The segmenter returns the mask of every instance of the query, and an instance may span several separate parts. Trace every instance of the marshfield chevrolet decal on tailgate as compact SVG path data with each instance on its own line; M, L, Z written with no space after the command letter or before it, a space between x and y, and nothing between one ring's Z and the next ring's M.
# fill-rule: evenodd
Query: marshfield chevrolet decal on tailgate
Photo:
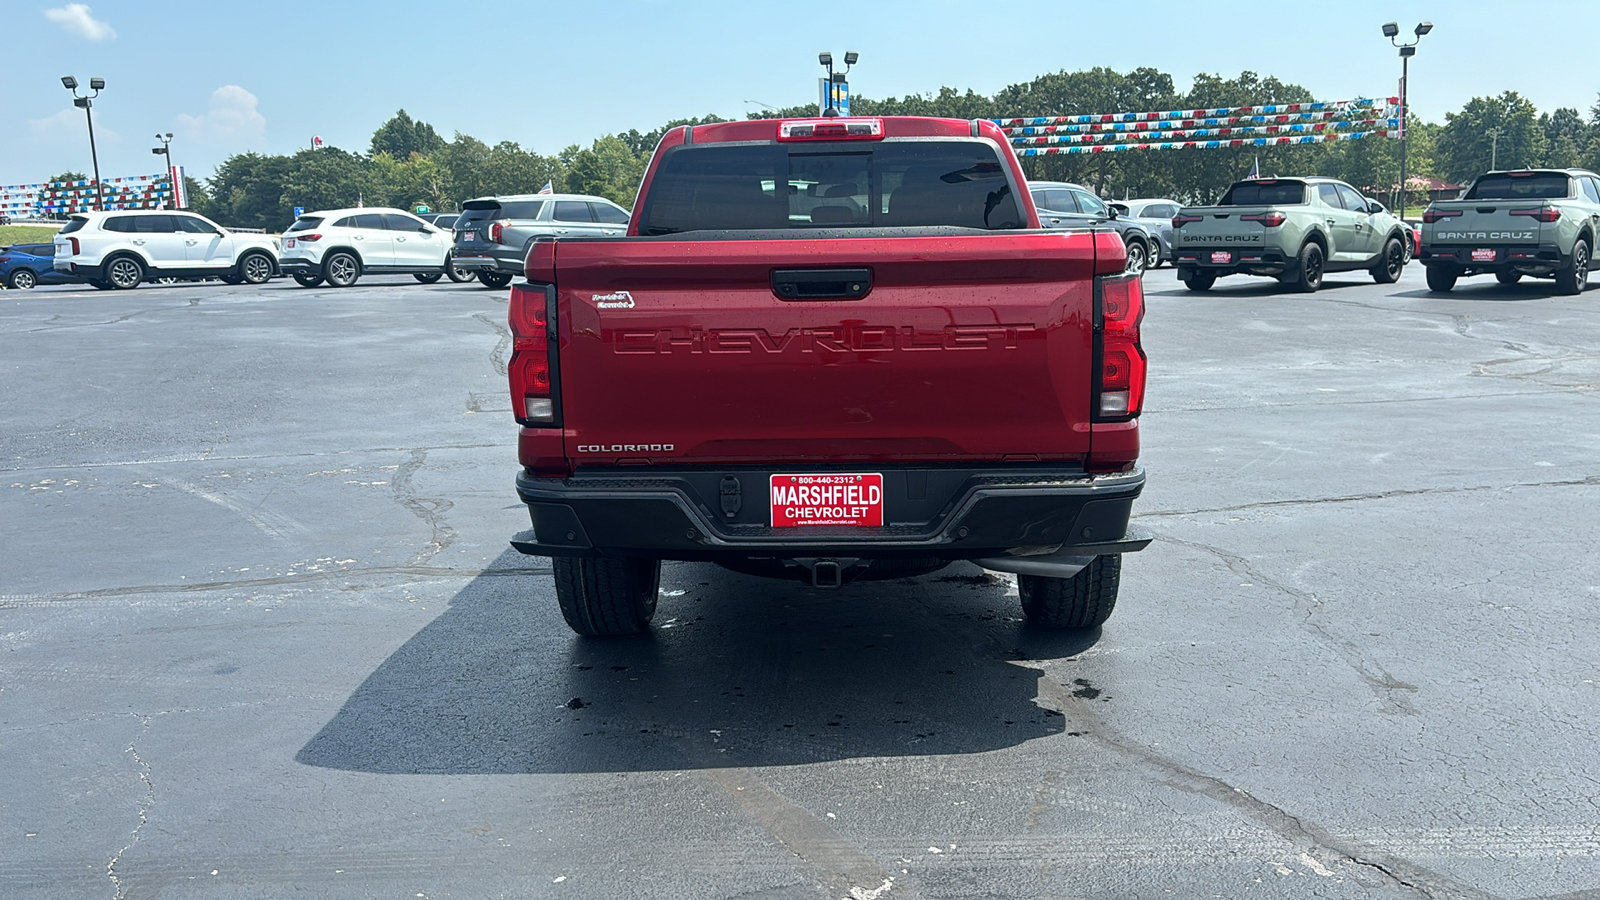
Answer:
M617 291L606 294L598 294L592 295L592 301L598 309L631 309L635 307L635 300L628 291Z

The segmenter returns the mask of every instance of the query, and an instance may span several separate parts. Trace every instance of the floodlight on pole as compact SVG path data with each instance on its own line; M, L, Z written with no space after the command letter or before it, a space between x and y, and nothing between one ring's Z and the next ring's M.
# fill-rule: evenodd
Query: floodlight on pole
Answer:
M1404 218L1408 192L1407 185L1407 160L1408 140L1406 121L1409 109L1408 82L1408 72L1409 60L1416 53L1416 46L1422 36L1430 32L1433 26L1431 22L1421 22L1414 29L1415 39L1408 43L1401 43L1396 40L1399 30L1396 23L1387 23L1383 25L1383 33L1399 51L1399 55L1402 60L1402 75L1400 86L1399 127L1401 146L1399 196L1397 205L1399 217Z
M106 87L105 79L100 77L90 77L89 86L93 93L87 96L81 96L77 93L78 81L74 76L68 75L61 78L62 85L74 94L74 105L85 110L90 141L97 203L96 208L100 211L104 211L104 201L92 121L92 101Z

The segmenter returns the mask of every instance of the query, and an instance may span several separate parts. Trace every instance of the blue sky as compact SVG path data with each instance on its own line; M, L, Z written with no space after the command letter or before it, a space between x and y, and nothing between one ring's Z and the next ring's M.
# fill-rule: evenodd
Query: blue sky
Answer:
M1303 84L1324 100L1393 94L1401 65L1379 26L1397 20L1404 35L1421 19L1435 22L1412 64L1413 111L1436 121L1473 96L1517 89L1543 110L1572 105L1586 113L1600 90L1600 73L1587 50L1600 32L1600 3L1573 4L1523 27L1505 2L1344 2L1297 4L1146 0L1142 3L864 0L852 4L638 0L563 3L490 0L483 2L229 2L181 0L6 0L0 20L37 52L8 53L0 105L7 140L0 156L0 184L36 181L65 169L90 170L85 119L58 78L104 76L109 86L93 107L103 175L156 172L153 134L172 131L174 160L202 178L232 152L291 152L319 134L329 144L364 152L373 129L402 107L449 137L457 130L491 143L508 139L545 154L626 128L648 129L673 118L710 113L737 118L760 102L780 106L816 99L817 51L859 50L862 59L850 77L853 93L877 97L934 91L946 84L987 93L1043 73L1105 65L1124 71L1148 65L1172 74L1182 90L1199 71L1233 76L1245 68ZM1552 45L1551 21L1570 37L1564 52L1538 52Z

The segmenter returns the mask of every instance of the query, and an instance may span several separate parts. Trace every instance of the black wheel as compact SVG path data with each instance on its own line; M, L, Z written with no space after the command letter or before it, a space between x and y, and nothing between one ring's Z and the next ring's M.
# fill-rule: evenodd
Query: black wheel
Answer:
M552 562L557 596L563 616L573 631L585 636L615 636L637 634L646 630L655 610L659 588L661 564L659 560L555 557Z
M11 273L6 282L12 289L27 290L33 288L37 283L37 279L32 270L25 268L18 268Z
M1403 241L1399 238L1391 238L1385 243L1381 259L1370 271L1375 282L1379 284L1390 284L1396 282L1400 276L1406 263L1406 254Z
M1217 278L1216 274L1211 272L1197 272L1182 279L1187 289L1193 292L1205 292L1211 289Z
M1018 575L1018 585L1022 605L1027 622L1049 628L1090 628L1103 624L1113 612L1120 583L1120 555L1100 555L1072 578L1055 578L1031 575Z
M1431 292L1446 293L1452 290L1459 276L1458 271L1451 267L1439 266L1428 266L1426 270L1426 281Z
M323 266L323 276L328 283L335 287L348 287L356 283L361 273L361 264L354 254L347 251L336 251L325 258Z
M414 278L419 282L423 284L432 284L438 281L442 278L444 273L430 273L428 274L414 273Z
M446 263L447 266L445 274L452 282L459 283L463 283L468 282L476 278L476 272L458 268L453 265L453 257L448 257Z
M244 282L254 285L265 283L272 277L273 265L271 260L265 253L251 252L241 258L238 264L238 271L237 276Z
M142 264L136 259L130 256L117 256L106 267L106 280L113 289L122 290L128 290L138 287L145 278L145 270Z
M1586 289L1591 249L1586 239L1581 238L1575 243L1571 256L1571 266L1557 271L1555 277L1558 294L1573 295L1582 293Z
M484 271L479 273L478 277L481 284L485 287L492 289L497 289L506 287L511 281L513 277L511 274L492 271Z
M1142 273L1148 264L1149 252L1145 242L1136 238L1126 242L1127 261L1125 271L1131 273Z
M1300 250L1297 276L1293 282L1295 289L1301 292L1314 292L1320 288L1324 274L1325 260L1322 248L1318 243L1309 242Z
M320 285L324 282L324 278L319 274L313 274L297 272L291 277L299 284L304 287L315 287Z
M1498 270L1495 272L1496 280L1503 285L1513 285L1518 283L1522 277L1522 273L1515 270Z

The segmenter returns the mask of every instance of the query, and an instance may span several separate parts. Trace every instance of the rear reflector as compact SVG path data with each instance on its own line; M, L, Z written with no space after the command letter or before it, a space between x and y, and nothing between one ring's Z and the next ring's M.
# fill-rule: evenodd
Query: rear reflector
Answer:
M883 121L878 118L823 118L813 119L786 120L779 123L778 139L785 141L808 140L875 139L883 138Z

